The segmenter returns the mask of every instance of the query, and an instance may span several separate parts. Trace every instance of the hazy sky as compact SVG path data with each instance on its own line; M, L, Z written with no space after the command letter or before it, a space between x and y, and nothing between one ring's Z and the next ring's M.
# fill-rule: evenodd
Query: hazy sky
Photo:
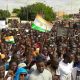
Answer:
M13 8L21 8L19 7L31 4L38 2L41 2L46 3L44 4L51 6L49 7L53 7L55 11L64 11L68 13L77 13L79 11L80 5L80 0L0 0L0 9L7 9L7 4L8 6L8 8L11 12Z

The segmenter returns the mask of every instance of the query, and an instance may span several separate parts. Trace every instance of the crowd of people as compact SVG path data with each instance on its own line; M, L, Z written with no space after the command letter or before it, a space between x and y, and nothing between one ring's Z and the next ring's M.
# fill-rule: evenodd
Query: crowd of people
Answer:
M58 36L57 33L58 33L57 30L58 28L56 27L60 27L58 23L58 26L57 23L54 24L52 30L49 32L41 32L31 29L31 25L29 23L23 24L14 22L14 24L15 28L10 28L2 29L1 32L0 49L0 80L80 80L80 29L67 28L67 35L65 36ZM5 42L5 37L8 36L13 36L15 41L15 43L13 44Z

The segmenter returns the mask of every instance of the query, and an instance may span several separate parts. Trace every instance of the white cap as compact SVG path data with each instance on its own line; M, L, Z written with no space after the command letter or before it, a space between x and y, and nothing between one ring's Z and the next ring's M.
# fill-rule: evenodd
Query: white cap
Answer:
M24 67L26 67L26 64L24 63L20 63L18 66L19 68Z

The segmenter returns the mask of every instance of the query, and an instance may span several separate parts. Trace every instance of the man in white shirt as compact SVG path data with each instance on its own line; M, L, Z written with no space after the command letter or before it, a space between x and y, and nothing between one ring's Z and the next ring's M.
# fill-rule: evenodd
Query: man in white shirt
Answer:
M45 69L45 64L44 60L40 57L38 55L37 60L36 64L37 68L37 69L32 72L29 77L29 80L52 80L52 75L49 71Z
M72 80L80 80L80 68L76 67L74 69L73 67L72 76Z
M59 76L60 80L71 80L71 74L73 67L73 62L71 62L70 58L70 54L67 53L63 55L63 61L62 59L59 63L58 69L56 71L56 75Z
M77 53L76 58L77 59L74 65L74 67L72 71L72 80L80 80L80 54L78 54Z

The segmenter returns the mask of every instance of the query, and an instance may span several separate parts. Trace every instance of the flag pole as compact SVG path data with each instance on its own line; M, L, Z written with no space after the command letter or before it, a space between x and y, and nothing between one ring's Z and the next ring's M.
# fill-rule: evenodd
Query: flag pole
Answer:
M46 27L46 33L47 31L47 25Z

